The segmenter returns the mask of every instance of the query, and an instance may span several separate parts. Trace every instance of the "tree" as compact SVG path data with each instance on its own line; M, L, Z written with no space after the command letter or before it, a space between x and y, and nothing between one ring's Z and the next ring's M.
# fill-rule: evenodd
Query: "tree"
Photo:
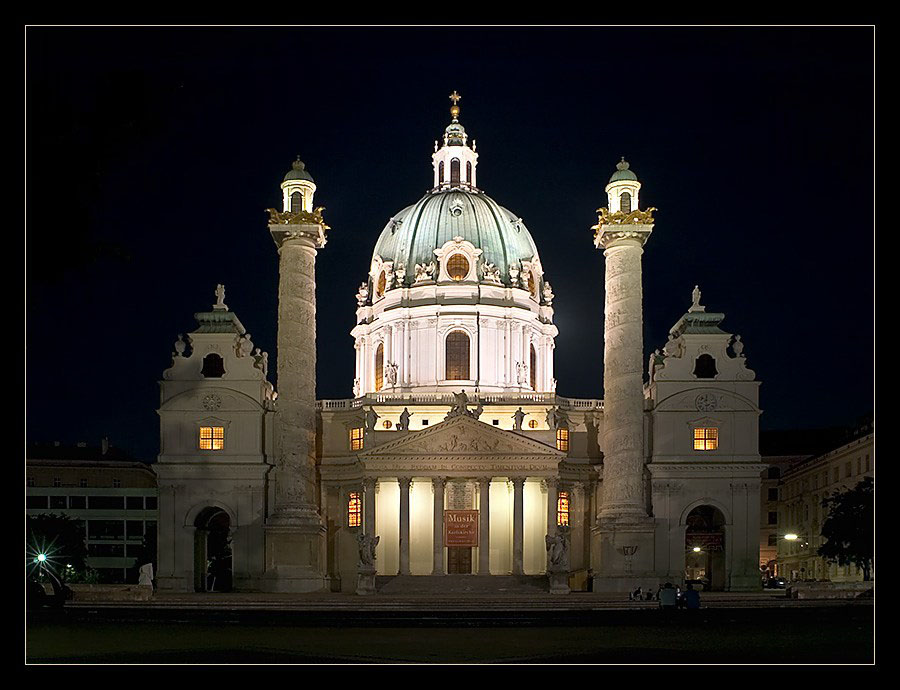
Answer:
M863 570L863 579L868 582L871 578L871 568L874 552L874 488L872 479L868 477L861 481L852 489L833 494L823 500L822 505L828 512L822 527L822 536L827 540L818 550L818 554L830 562L836 562L841 565L855 565Z
M26 564L38 579L44 573L48 572L63 583L76 573L81 573L86 570L85 558L88 552L85 545L84 522L66 515L46 514L28 516L26 552ZM36 560L41 553L46 559L40 562Z

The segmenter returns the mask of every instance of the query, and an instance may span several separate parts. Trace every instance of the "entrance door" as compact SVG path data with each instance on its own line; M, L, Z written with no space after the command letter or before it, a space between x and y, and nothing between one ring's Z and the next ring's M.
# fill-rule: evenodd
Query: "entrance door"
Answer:
M448 574L471 574L472 570L472 547L448 547Z

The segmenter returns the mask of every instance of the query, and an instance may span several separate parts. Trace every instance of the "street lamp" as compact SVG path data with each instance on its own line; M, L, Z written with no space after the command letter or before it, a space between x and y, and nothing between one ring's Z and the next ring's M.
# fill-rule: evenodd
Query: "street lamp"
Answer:
M695 546L694 548L693 546L693 552L698 553L699 553L701 552L701 548L699 546Z

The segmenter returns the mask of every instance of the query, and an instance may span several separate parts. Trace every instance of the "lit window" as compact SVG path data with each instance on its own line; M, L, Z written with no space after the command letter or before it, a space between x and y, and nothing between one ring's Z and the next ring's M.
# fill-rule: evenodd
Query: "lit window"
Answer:
M384 429L390 429L392 426L392 421L390 420L384 420L383 425Z
M363 427L358 427L349 430L350 449L355 451L363 449L363 435L364 431Z
M537 428L538 424L538 420L533 419L528 422L528 424L529 428L533 429Z
M469 361L470 357L469 348L469 337L465 332L459 331L454 331L449 334L446 339L445 352L445 362L446 374L445 378L448 380L469 380Z
M458 253L451 256L447 265L447 271L449 276L456 281L461 281L469 274L469 263L464 255Z
M561 491L558 495L557 525L562 526L569 526L569 493L565 491Z
M559 428L557 430L556 441L557 449L561 451L569 451L569 432L568 428Z
M707 451L717 449L718 435L718 428L694 428L694 439L693 446L694 450Z
M291 194L290 199L290 207L291 213L297 213L302 211L302 205L303 199L302 194L298 191L296 191Z
M360 493L356 492L349 493L348 508L348 527L359 527L362 523L362 505Z
M200 449L205 450L222 450L224 447L224 427L208 427L204 426L200 428Z
M383 343L380 343L376 349L375 362L375 390L376 392L381 390L383 386L383 372L384 354Z

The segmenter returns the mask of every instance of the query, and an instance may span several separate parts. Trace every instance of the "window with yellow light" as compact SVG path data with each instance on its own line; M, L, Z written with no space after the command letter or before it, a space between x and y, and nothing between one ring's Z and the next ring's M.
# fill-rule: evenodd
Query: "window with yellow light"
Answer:
M362 507L361 496L359 492L350 492L348 499L348 527L360 527L362 523Z
M693 449L699 451L707 451L716 450L718 445L718 428L699 427L694 429L693 442Z
M557 522L558 526L569 526L569 492L565 491L560 491L558 494Z
M349 433L350 449L354 451L363 449L363 434L364 430L363 427L349 429Z
M224 447L224 427L216 426L200 426L199 448L202 450L222 450Z

